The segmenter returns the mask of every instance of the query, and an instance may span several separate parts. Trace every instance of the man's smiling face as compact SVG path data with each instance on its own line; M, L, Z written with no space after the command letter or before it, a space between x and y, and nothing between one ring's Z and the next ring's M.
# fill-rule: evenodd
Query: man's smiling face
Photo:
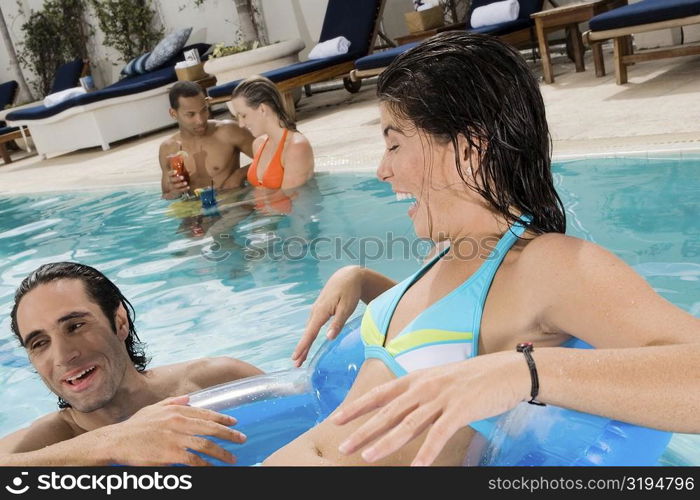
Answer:
M17 309L17 322L21 339L31 362L47 386L79 412L89 412L102 408L111 401L121 384L130 361L124 342L129 333L126 313L121 305L115 313L114 328L98 304L89 297L82 282L78 279L59 279L36 287L22 298Z

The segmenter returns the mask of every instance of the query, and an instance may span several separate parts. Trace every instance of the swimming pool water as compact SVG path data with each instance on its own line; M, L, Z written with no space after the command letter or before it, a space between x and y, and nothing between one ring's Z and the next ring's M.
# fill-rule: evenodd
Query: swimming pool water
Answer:
M365 173L322 175L295 201L292 216L231 211L227 217L181 218L188 210L174 210L155 188L5 197L0 203L0 354L0 437L56 407L55 399L42 384L11 334L9 314L16 285L31 271L47 261L72 260L95 266L115 281L136 309L136 326L154 366L206 356L225 355L241 358L268 371L290 368L289 357L304 327L310 305L329 276L342 265L362 263L399 280L417 268L428 247L416 240L404 203L396 201L388 186ZM554 169L558 190L567 208L568 233L603 245L635 268L661 295L692 314L700 317L700 161L618 159L614 160L586 160L557 164ZM700 437L676 434L664 456L663 463L700 465Z

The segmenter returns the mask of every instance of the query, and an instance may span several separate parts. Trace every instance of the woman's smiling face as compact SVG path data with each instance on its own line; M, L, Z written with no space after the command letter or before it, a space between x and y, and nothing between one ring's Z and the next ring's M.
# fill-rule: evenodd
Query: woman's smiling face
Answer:
M464 211L469 209L469 203L483 203L483 199L466 185L459 175L456 164L454 145L450 142L443 142L418 129L412 124L396 118L387 103L380 103L380 123L386 145L386 149L377 171L378 179L389 183L399 199L415 199L408 211L408 215L412 218L416 234L422 238L429 238L437 242L458 234L464 229L459 226L458 219L464 221ZM466 140L460 142L460 161L463 171L470 172Z

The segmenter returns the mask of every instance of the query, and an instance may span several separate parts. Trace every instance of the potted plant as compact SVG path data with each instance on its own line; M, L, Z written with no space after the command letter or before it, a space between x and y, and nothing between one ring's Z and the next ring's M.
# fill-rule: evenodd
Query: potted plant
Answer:
M263 46L258 41L248 42L240 42L234 45L216 44L213 49L208 59L204 64L204 71L215 76L218 84L226 83L298 62L299 58L298 53L306 47L301 39L294 39Z

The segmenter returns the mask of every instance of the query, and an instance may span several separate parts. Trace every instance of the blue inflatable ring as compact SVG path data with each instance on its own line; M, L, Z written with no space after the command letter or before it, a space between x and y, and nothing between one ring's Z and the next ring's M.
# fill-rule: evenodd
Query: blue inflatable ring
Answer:
M238 421L236 428L248 436L244 444L234 444L211 438L237 456L237 465L255 465L327 417L344 399L364 360L363 348L359 330L359 318L348 323L336 340L324 344L307 368L293 369L253 377L213 387L191 394L190 401L191 406L207 408L234 416ZM622 422L552 406L540 407L524 403L498 417L488 439L479 465L500 466L641 466L656 465L671 437L670 433L637 426ZM579 340L566 345L576 348L591 348ZM206 457L218 465L226 464Z

